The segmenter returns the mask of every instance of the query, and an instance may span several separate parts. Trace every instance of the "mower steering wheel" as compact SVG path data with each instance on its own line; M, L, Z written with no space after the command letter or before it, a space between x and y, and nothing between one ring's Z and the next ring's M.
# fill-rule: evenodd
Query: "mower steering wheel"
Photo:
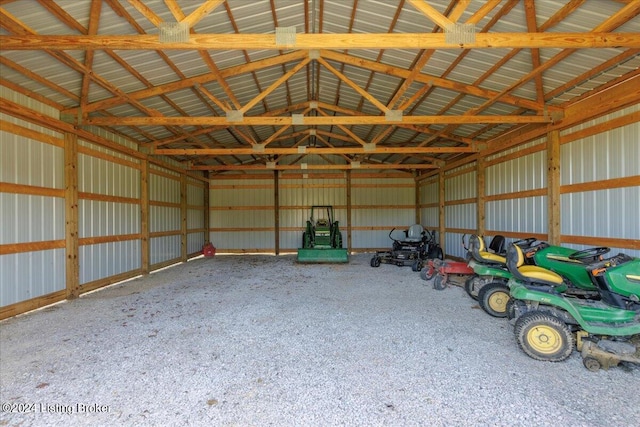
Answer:
M522 248L531 246L531 244L538 240L538 239L534 237L529 237L531 238L520 239L512 242L512 244L516 245Z
M601 256L609 252L611 248L605 247L594 247L583 250L577 251L569 255L568 258L574 260L582 260L588 258L596 258Z

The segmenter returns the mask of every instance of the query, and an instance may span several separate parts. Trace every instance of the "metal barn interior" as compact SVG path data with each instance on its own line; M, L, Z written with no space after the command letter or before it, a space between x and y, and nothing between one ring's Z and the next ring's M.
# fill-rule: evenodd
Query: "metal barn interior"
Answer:
M0 0L0 318L6 318L200 255L204 244L211 241L219 253L287 254L298 248L309 205L333 205L350 252L366 252L389 247L388 230L417 223L436 231L447 256L462 257L462 233L501 234L513 239L531 236L576 248L602 245L640 257L640 0L203 0Z

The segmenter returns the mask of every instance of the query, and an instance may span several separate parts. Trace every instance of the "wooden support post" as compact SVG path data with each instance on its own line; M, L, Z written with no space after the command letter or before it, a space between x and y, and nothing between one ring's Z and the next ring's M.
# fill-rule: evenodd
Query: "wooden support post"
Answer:
M352 231L351 227L352 219L352 196L351 192L352 188L351 170L346 170L346 189L347 223L347 248L350 253L352 246Z
M64 132L64 157L65 165L64 169L65 179L65 240L66 262L65 266L66 272L66 298L70 299L77 298L80 292L79 265L79 227L78 220L79 216L78 195L78 152L77 135L69 132Z
M140 177L140 222L141 244L141 269L143 274L149 274L150 270L150 226L149 217L150 213L149 192L149 178L150 174L149 169L149 162L146 158L141 160Z
M279 207L280 203L279 198L279 172L276 170L274 170L274 222L275 234L274 236L275 254L279 256L280 250L280 222Z
M548 216L548 240L551 245L559 245L561 242L561 228L560 223L561 219L560 200L560 135L558 129L547 133L547 181L548 185L547 192Z
M444 253L446 254L445 235L445 177L444 170L440 169L438 177L439 177L439 243Z
M187 239L187 178L186 173L181 173L180 178L180 200L181 222L181 259L184 263L188 260Z
M417 224L421 224L421 194L420 181L416 180L414 180L415 190L415 223Z
M205 177L207 178L207 182L204 191L204 199L203 203L204 207L204 217L203 215L204 222L203 227L205 231L204 240L204 244L210 243L210 230L209 232L210 226L210 172L205 171Z
M485 161L482 156L478 156L476 165L477 169L476 171L477 189L477 232L479 236L484 236L486 232L485 214L486 192L486 177L485 172L486 170Z

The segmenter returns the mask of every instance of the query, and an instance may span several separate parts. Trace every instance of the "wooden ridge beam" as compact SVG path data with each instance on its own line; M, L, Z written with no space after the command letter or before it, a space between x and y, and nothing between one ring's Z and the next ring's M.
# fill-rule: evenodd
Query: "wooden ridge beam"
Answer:
M505 115L441 116L404 116L398 121L390 120L384 116L377 116L362 115L358 116L351 116L303 117L303 123L293 123L293 117L278 117L256 116L245 117L240 121L230 121L225 117L196 117L192 116L174 117L141 117L93 117L83 121L80 125L113 126L189 126L193 125L212 126L257 126L261 125L276 126L294 125L295 124L309 126L332 125L389 125L412 124L449 124L524 123L551 123L553 119L549 116L536 115L524 116Z
M160 42L157 35L42 35L38 34L26 35L8 35L0 36L1 50L97 50L101 49L132 50L271 50L294 49L299 50L332 49L336 50L371 49L473 49L500 48L560 48L564 49L599 48L640 48L640 33L628 33L587 32L589 33L476 33L476 42L454 44L445 42L445 34L441 33L320 34L296 34L295 43L285 45L276 43L276 34L191 34L188 42Z

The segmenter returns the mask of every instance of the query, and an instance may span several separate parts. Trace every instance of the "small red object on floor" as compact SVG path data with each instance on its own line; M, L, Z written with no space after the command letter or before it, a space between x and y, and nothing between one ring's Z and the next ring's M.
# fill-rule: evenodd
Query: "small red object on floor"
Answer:
M206 257L212 257L214 256L216 252L216 248L210 243L208 243L203 246L203 255Z

